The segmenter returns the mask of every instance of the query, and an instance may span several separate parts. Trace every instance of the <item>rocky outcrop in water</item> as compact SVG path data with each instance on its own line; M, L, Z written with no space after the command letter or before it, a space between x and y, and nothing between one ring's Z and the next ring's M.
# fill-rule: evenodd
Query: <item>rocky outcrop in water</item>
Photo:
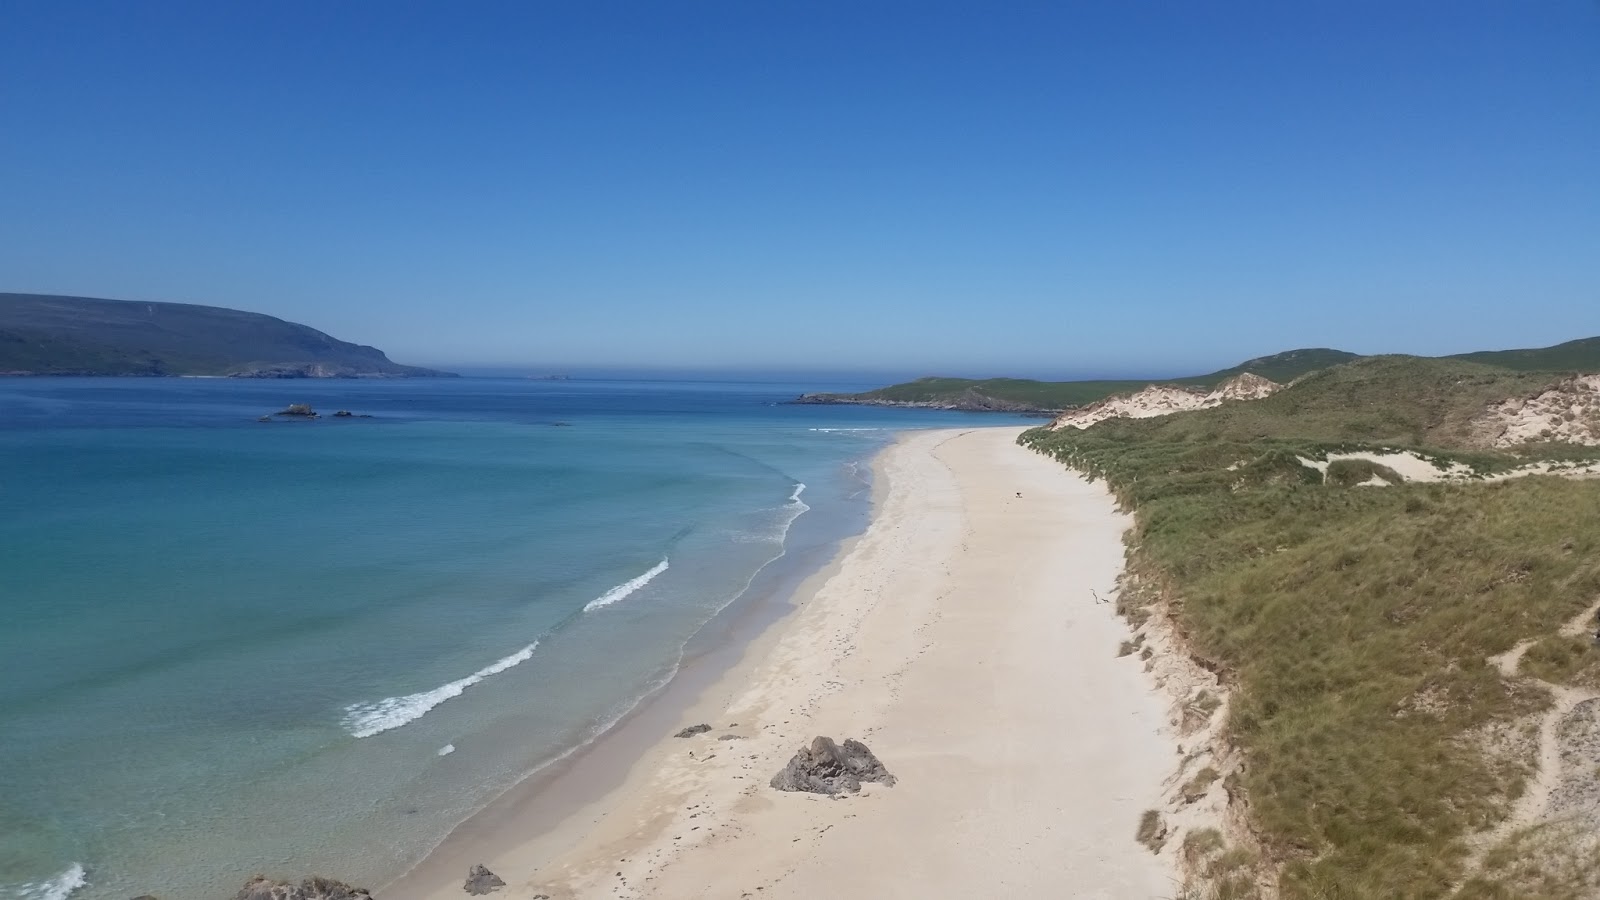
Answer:
M490 893L504 887L506 883L482 864L478 864L472 867L464 885L464 890L468 893L474 895L481 895Z
M250 878L232 900L373 900L365 888L357 888L335 879L313 876L296 883L285 881L276 881L259 874Z
M769 783L778 790L805 792L833 795L848 792L858 792L863 782L874 782L892 786L897 781L868 748L859 741L847 739L842 746L825 736L817 736L808 747L803 747Z

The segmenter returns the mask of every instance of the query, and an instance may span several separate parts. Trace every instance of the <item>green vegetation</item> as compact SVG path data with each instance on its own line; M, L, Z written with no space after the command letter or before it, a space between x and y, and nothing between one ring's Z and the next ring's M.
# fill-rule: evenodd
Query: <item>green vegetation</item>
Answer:
M1407 446L1484 471L1508 468L1549 448L1520 447L1517 456L1476 451L1469 421L1484 405L1548 383L1550 379L1459 361L1384 356L1321 372L1267 399L1156 419L1107 421L1087 430L1030 430L1021 442L1105 482L1138 517L1120 609L1139 622L1153 604L1168 602L1192 653L1223 677L1233 694L1224 731L1245 763L1228 781L1244 796L1262 856L1252 860L1206 836L1182 839L1210 881L1206 896L1254 896L1241 867L1257 866L1277 880L1284 898L1445 897L1526 896L1529 884L1551 892L1577 877L1550 860L1549 841L1534 858L1501 848L1469 879L1470 837L1503 820L1528 778L1533 760L1491 739L1548 706L1549 695L1524 681L1507 680L1488 659L1526 639L1540 639L1524 659L1525 672L1567 684L1600 677L1600 655L1587 640L1557 637L1558 628L1600 598L1600 482L1528 477L1496 482L1404 484L1385 467L1334 462L1327 481L1300 458L1318 459L1337 449ZM1391 486L1350 490L1376 474Z
M1167 828L1158 810L1151 809L1144 812L1141 817L1135 836L1137 841L1147 847L1153 853L1159 853L1165 842L1168 833Z
M1134 392L1155 383L1210 389L1233 377L1249 372L1283 384L1309 372L1357 359L1356 354L1321 348L1296 350L1256 359L1210 374L1166 380L1133 379L1050 382L1014 378L972 379L928 377L851 396L860 400L900 403L939 403L995 401L995 408L1020 407L1041 410L1061 410L1085 405L1114 395Z
M1251 868L1256 862L1248 852L1237 849L1229 849L1221 832L1213 828L1190 830L1185 836L1182 846L1183 857L1189 870L1201 874L1209 888L1203 891L1193 891L1180 895L1180 900L1245 900L1256 896L1255 884L1251 876Z
M1043 382L1025 379L998 378L978 380L951 378L930 377L854 395L863 398L900 402L939 402L954 399L972 393L1006 402L1038 409L1060 409L1086 404L1115 394L1138 390L1151 382L1145 381L1117 380L1067 382Z
M1388 485L1404 483L1404 478L1390 468L1366 459L1342 459L1331 462L1325 472L1324 483L1344 487L1350 487L1370 484L1375 478Z
M853 395L817 395L857 402L958 404L966 408L1020 409L1058 411L1081 406L1115 395L1133 392L1153 384L1168 384L1208 390L1240 374L1251 373L1281 384L1353 362L1414 360L1438 365L1437 372L1457 371L1482 374L1483 369L1532 373L1600 371L1600 337L1578 340L1547 348L1481 352L1434 359L1411 357L1365 357L1337 349L1317 348L1293 350L1251 360L1229 368L1203 375L1169 379L1137 379L1052 382L1009 378L975 379L929 377ZM1462 364L1462 369L1451 369L1452 362Z
M1528 649L1522 658L1519 672L1550 683L1600 689L1600 654L1592 637L1588 636L1579 637L1555 635L1543 639Z
M1517 372L1458 361L1400 356L1371 357L1308 375L1292 387L1257 401L1230 404L1186 414L1139 420L1112 420L1096 427L1118 435L1141 440L1208 442L1252 442L1267 439L1289 438L1333 444L1356 443L1404 447L1465 448L1476 445L1470 423L1490 403L1521 394L1535 393L1551 384L1551 376Z
M1600 371L1600 336L1572 341L1546 348L1485 351L1457 355L1449 358L1521 371L1540 372Z
M0 374L83 375L220 375L253 374L281 377L332 376L424 376L448 374L394 363L377 349L338 340L312 328L263 315L215 307L168 303L140 303L92 298L0 293Z

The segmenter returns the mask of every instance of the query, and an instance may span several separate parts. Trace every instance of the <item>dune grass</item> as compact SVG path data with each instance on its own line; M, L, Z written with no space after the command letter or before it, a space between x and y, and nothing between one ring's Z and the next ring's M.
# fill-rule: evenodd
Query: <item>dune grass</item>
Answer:
M1502 677L1487 659L1530 637L1547 639L1530 652L1529 665L1569 679L1600 672L1600 655L1581 642L1554 638L1560 625L1600 598L1600 482L1531 477L1491 483L1399 484L1379 467L1338 465L1329 479L1301 462L1366 435L1405 442L1491 470L1517 464L1514 456L1465 452L1468 412L1523 387L1520 375L1454 362L1424 374L1380 360L1376 369L1312 386L1316 402L1267 400L1141 422L1108 422L1085 431L1033 429L1021 441L1106 482L1138 514L1129 569L1144 589L1125 592L1125 612L1137 620L1147 602L1169 601L1194 653L1222 674L1234 692L1226 733L1246 761L1238 782L1269 869L1287 898L1444 897L1465 877L1469 836L1503 819L1531 771L1527 754L1497 751L1492 738L1547 706L1548 693ZM1350 490L1375 474L1391 486ZM1496 897L1492 871L1474 883ZM1411 387L1430 396L1421 402L1405 392Z
M1368 459L1341 459L1331 462L1326 469L1324 481L1328 484L1345 487L1350 487L1371 484L1374 479L1389 485L1404 483L1405 479L1392 469Z

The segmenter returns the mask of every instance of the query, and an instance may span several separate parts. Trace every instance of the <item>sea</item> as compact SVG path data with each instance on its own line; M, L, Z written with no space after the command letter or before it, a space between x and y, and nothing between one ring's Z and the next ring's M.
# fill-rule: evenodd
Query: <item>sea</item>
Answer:
M327 875L376 887L408 869L460 822L530 774L590 743L669 682L702 629L756 593L796 580L784 567L813 566L868 522L871 456L909 428L1029 424L1015 416L787 403L811 384L511 379L308 380L0 378L0 899L121 900L148 893L166 900L211 900L232 895L250 874ZM257 420L294 402L323 412L320 420Z

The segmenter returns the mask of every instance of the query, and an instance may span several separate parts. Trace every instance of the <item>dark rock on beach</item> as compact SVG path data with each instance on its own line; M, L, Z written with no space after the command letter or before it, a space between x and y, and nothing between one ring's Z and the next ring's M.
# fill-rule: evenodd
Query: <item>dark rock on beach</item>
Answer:
M505 882L482 864L478 864L471 868L463 889L468 893L474 895L488 894L505 886Z
M862 782L876 782L891 786L897 781L865 745L853 739L847 739L842 746L825 736L817 736L808 747L803 747L769 783L778 790L816 793L832 795L859 792Z
M687 738L710 731L712 727L708 724L700 724L685 728L676 734L675 737L680 738Z
M233 900L371 900L370 894L366 889L353 887L343 882L318 876L307 878L298 883L275 881L259 874L250 878L235 896Z

